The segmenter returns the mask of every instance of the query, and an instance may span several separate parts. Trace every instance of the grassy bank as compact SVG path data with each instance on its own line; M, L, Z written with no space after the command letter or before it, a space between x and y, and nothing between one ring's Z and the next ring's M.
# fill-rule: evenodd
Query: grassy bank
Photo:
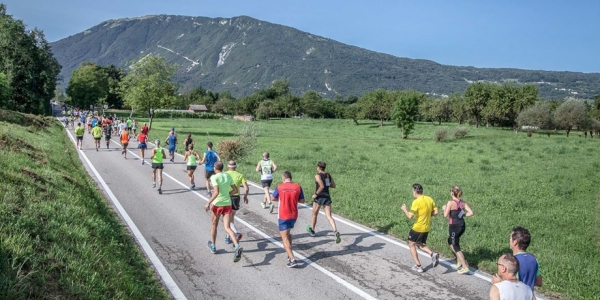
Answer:
M315 165L318 160L325 160L338 186L333 195L335 212L383 232L405 239L410 226L400 209L402 203L411 204L411 184L417 182L424 186L425 194L432 196L440 208L448 199L451 185L460 185L464 192L464 198L474 210L475 216L467 220L467 230L461 241L461 247L472 266L491 272L496 272L495 260L504 252L509 252L508 236L512 227L520 224L532 232L532 243L529 250L537 255L541 264L544 281L542 292L566 299L595 299L600 293L597 281L600 265L600 177L600 163L597 152L600 145L600 138L581 138L574 131L568 139L564 134L536 134L529 138L523 133L515 134L509 129L469 127L470 133L463 139L438 142L433 141L434 133L441 126L420 123L409 140L401 140L399 130L389 123L380 129L377 122L362 122L358 127L348 120L284 119L258 122L259 144L251 159L239 163L239 170L255 181L260 179L254 168L262 151L268 151L281 170L290 170L296 180L310 193L314 188ZM171 126L175 126L182 142L186 133L191 132L199 150L204 149L206 142L230 139L243 127L244 122L228 120L190 120L156 119L150 137L164 140ZM435 218L428 244L446 257L454 257L447 245L447 221L440 217ZM444 124L451 134L458 125ZM322 219L318 229L329 229Z
M169 299L168 294L160 284L134 242L99 192L83 167L63 128L52 119L26 115L0 110L0 242L0 299Z

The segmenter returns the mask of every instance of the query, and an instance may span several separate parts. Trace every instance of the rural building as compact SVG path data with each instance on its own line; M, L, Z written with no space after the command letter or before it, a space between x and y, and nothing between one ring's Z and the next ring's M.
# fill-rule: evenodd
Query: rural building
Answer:
M206 106L205 105L201 105L191 104L188 106L188 110L190 110L194 112L195 113L206 113L208 110Z

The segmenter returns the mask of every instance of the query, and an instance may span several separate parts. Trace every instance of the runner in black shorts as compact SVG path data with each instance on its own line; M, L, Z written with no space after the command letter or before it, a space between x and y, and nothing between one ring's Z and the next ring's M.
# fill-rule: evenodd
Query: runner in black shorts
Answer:
M311 224L306 227L307 232L312 236L315 236L315 231L318 214L321 206L324 207L326 217L332 227L336 239L336 243L341 243L341 238L337 229L335 221L332 216L331 211L331 197L329 191L330 188L336 188L336 185L333 179L329 173L325 172L326 164L324 161L319 161L316 166L318 172L315 176L315 194L312 195L313 203L313 207Z
M460 246L460 238L465 231L465 223L464 218L472 216L473 212L467 203L465 203L461 198L462 192L459 186L453 186L451 189L451 194L452 200L448 201L448 203L442 207L444 217L449 218L449 232L448 243L452 251L455 253L457 260L456 264L451 265L452 268L457 269L457 273L462 274L466 274L470 273L470 270L462 252Z

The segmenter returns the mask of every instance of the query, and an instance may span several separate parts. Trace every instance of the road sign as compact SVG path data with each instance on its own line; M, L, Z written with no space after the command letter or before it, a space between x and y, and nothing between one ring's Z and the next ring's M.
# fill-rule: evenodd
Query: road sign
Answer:
M103 107L105 108L103 109L108 109L108 105L105 104Z

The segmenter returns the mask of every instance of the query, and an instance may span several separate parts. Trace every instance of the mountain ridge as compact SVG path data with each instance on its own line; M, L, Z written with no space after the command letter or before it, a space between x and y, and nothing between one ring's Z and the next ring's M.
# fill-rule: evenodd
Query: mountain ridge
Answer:
M329 98L339 95L359 95L378 88L394 90L401 89L413 89L439 96L464 91L470 82L478 81L526 83L534 83L540 88L541 96L547 98L561 98L568 97L591 98L600 92L600 73L587 73L563 71L526 70L510 68L482 68L444 65L430 60L404 58L349 45L287 26L275 24L246 16L227 18L217 18L163 15L146 16L108 20L81 32L55 42L51 44L55 56L63 67L61 75L64 79L62 85L66 86L71 73L81 62L90 61L103 65L113 64L120 67L149 54L164 56L169 63L176 63L178 67L175 78L181 85L181 90L186 91L198 86L218 92L229 91L235 96L246 96L257 90L269 87L273 80L286 79L290 81L290 89L298 95L308 90L314 90Z

